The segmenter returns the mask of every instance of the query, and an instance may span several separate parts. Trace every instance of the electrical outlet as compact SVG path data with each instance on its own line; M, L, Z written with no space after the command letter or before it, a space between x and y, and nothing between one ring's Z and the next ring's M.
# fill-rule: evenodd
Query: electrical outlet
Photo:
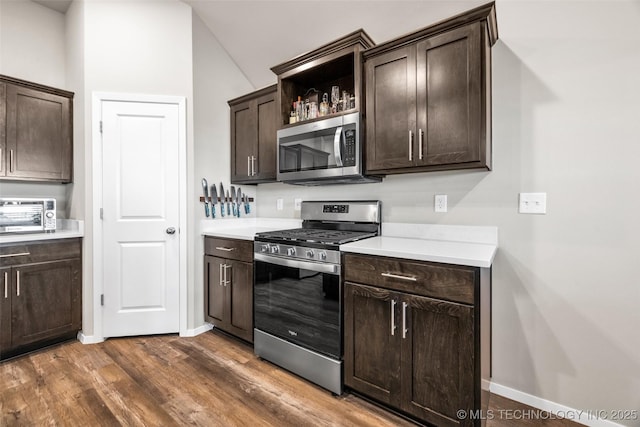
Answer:
M301 206L302 200L301 198L295 198L294 201L294 210L299 211L301 210Z
M442 213L447 212L447 195L435 195L434 200L434 211Z
M279 211L283 210L283 200L284 199L280 198L278 199L277 200L277 210Z
M519 193L519 213L532 214L546 214L546 193Z

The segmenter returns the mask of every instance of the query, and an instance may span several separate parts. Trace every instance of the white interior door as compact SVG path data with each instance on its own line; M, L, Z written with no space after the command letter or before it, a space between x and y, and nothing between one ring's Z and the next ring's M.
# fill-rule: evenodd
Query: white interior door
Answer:
M178 332L180 324L179 301L180 290L179 261L179 110L178 105L157 103L102 101L102 159L103 202L102 206L103 264L103 337L107 337L172 333Z

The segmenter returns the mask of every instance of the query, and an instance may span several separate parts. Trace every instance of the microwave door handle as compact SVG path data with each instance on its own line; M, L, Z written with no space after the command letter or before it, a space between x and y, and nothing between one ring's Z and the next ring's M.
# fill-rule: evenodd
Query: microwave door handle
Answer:
M337 167L341 167L343 166L341 148L341 142L343 133L342 130L343 130L342 126L339 126L336 130L334 137L334 149L336 164Z

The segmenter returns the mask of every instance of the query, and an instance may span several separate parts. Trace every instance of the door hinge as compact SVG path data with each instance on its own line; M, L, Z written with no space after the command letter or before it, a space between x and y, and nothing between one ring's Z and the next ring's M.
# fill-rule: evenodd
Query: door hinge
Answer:
M103 133L103 123L104 122L100 121L99 128L100 133Z
M102 221L103 217L103 208L100 208L100 212L99 216L100 214L100 218Z
M100 299L101 306L104 306L104 294L101 294Z

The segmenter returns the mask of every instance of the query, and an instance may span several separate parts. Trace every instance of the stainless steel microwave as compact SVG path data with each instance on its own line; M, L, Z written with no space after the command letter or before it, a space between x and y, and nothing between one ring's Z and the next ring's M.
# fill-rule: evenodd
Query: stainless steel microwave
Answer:
M0 233L23 232L53 232L56 228L56 200L49 198L38 199L36 198L0 198Z
M346 183L373 182L381 181L380 177L369 177L363 175L362 153L362 146L360 138L360 113L352 113L346 115L324 119L281 129L277 133L278 144L277 165L277 180L285 183L305 185L340 184Z

